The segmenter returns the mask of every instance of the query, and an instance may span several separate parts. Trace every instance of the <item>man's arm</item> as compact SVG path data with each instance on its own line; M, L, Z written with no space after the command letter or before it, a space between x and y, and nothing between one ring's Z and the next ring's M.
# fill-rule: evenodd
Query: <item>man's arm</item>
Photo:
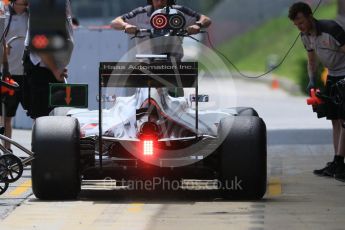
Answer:
M315 86L317 78L317 64L318 62L317 57L315 53L315 51L309 51L308 54L308 64L307 69L308 67L309 85L308 83L307 90L309 94L311 92L309 91L313 88L315 88Z
M202 26L202 28L208 28L211 24L212 22L210 18L204 15L201 15L199 21L196 22Z
M121 16L120 16L116 18L111 22L111 27L116 30L125 30L125 27L129 24L127 23L123 20Z
M54 75L57 80L61 82L65 82L64 81L67 76L67 69L58 69L54 58L51 54L47 53L41 53L42 52L38 53L38 55L41 59L42 61L47 67Z
M135 34L136 33L138 29L137 27L126 22L125 22L121 16L120 16L116 18L111 22L111 27L116 30L123 30L127 33L131 34Z

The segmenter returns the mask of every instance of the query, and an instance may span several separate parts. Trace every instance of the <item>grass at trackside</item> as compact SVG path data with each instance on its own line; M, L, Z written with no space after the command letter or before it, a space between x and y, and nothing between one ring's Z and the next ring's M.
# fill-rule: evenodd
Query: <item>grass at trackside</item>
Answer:
M265 72L266 66L267 57L275 54L278 58L278 62L282 58L290 47L297 36L298 32L287 17L287 13L282 17L271 20L260 26L230 41L223 44L218 47L232 61L236 64L241 71ZM305 73L306 69L305 63L306 57L306 52L299 38L298 42L282 66L274 72L276 75L285 76L296 82ZM329 4L322 4L315 15L316 18L321 19L331 19L335 18L337 11L337 5L334 0Z

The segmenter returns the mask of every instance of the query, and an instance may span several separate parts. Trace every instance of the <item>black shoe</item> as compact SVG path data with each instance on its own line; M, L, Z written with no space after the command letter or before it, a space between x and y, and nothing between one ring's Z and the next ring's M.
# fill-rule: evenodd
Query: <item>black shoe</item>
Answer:
M314 170L313 173L318 176L321 176L334 177L336 173L337 174L343 172L345 170L345 166L344 163L337 163L333 161L334 162L328 162L326 166L327 167L321 168L323 169Z
M329 166L330 168L332 164L336 164L333 162L329 162L325 165L327 166L321 169L314 170L313 173L318 176L325 176L324 173L326 169L328 169Z
M327 168L324 172L325 176L331 177L335 177L336 174L340 174L340 173L344 172L345 168L345 166L343 162L339 163L335 162L332 166Z
M345 170L341 173L339 173L335 174L335 179L339 181L345 182Z

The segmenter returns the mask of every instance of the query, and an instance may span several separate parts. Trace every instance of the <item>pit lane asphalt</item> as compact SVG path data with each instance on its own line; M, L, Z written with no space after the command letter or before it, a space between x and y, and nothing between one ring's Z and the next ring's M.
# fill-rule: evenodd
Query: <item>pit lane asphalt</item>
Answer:
M248 229L343 229L345 225L345 220L343 216L345 209L344 183L338 182L333 179L316 177L311 173L313 169L324 165L333 156L330 122L323 120L318 120L305 103L305 97L294 97L281 90L273 90L267 85L239 80L235 80L236 92L220 91L215 87L209 87L210 98L221 95L228 96L232 94L237 97L239 106L254 106L266 122L268 130L268 171L269 183L267 193L264 199L258 202L230 202L220 199L215 192L166 192L157 194L148 192L143 193L123 191L95 191L83 190L78 201L56 202L43 202L35 199L30 190L29 171L24 172L26 177L15 184L5 195L0 197L0 230L57 229L164 229ZM17 141L30 146L30 132L15 130L14 137ZM17 196L10 196L13 190L22 187L24 192ZM213 82L207 82L208 86Z

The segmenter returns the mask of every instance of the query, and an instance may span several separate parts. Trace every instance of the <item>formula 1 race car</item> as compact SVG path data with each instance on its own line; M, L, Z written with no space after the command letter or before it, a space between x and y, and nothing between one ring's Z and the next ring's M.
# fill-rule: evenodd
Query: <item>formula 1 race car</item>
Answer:
M121 182L163 178L168 181L181 181L190 179L217 181L217 187L225 199L261 199L266 192L267 174L267 160L266 127L264 122L253 108L238 107L211 111L199 109L199 102L208 99L198 93L198 62L175 62L166 54L136 56L142 61L134 62L100 62L99 77L99 95L104 95L104 90L108 91L118 87L137 88L133 96L113 97L113 106L107 109L102 108L106 98L98 97L99 109L95 111L77 108L60 107L53 110L50 116L36 119L32 135L32 150L34 157L32 164L32 187L34 195L40 199L65 199L76 198L81 190L82 181L95 181L110 178L114 181ZM166 13L164 9L152 15L153 30L140 30L140 35L145 33L151 36L185 36L182 28L185 22L182 13L171 9ZM195 88L193 99L195 106L191 105L185 97L176 92L183 88ZM159 30L155 27L155 23L161 24L162 20L173 23L166 31L159 24Z

